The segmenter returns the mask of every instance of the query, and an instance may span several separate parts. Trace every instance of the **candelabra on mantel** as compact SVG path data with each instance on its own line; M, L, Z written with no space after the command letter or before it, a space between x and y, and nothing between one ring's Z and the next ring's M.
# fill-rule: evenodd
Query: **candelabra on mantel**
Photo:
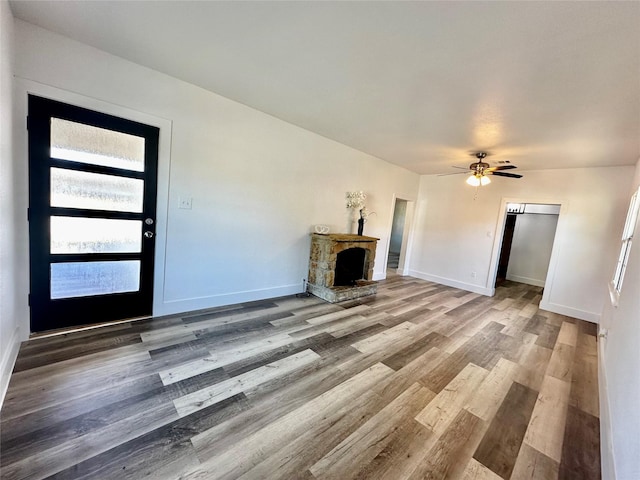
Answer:
M357 234L362 236L364 224L367 220L367 217L376 213L374 212L369 213L367 210L364 202L366 198L366 194L362 191L355 191L351 192L346 192L346 201L347 199L346 207L351 210L351 213L349 233L353 233L354 224L358 223Z

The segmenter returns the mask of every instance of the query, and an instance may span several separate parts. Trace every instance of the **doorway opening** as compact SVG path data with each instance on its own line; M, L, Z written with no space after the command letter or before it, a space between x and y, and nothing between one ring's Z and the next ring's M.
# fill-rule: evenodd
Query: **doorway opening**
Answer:
M394 195L392 202L393 215L389 229L389 239L385 258L386 276L397 274L400 275L408 275L409 271L408 267L409 261L411 237L412 221L414 213L415 204L414 200L398 198Z
M402 251L403 237L408 201L400 199L396 199L394 209L387 261L387 268L390 269L397 270L399 266L401 251Z
M554 204L508 203L501 246L496 273L495 288L509 281L527 284L544 288L546 283L560 210L560 205Z

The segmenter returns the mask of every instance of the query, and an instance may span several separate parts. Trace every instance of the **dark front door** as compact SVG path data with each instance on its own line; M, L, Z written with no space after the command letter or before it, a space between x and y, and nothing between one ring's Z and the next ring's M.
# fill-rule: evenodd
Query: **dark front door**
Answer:
M29 204L31 328L34 332L86 324L150 315L152 310L154 247L155 243L158 140L160 132L157 128L105 114L34 96L29 96Z

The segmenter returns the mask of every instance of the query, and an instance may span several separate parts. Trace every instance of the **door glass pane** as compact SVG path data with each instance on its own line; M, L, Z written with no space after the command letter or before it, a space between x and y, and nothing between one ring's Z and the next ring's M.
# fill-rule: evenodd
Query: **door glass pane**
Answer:
M109 261L87 262L51 263L51 299L56 299L138 291L140 286L140 260L131 260L129 261Z
M142 220L129 220L73 217L51 216L51 254L88 253L141 253Z
M144 172L145 138L71 121L55 118L51 118L51 156L55 158L97 165L127 169L137 171Z
M132 212L141 213L143 205L143 190L144 184L143 180L116 176L64 169L53 167L51 171L51 206L61 207Z

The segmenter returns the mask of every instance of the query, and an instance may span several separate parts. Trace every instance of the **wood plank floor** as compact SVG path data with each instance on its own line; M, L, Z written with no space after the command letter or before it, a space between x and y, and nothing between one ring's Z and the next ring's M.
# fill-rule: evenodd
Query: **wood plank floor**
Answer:
M22 345L1 414L0 462L2 479L393 479L600 479L596 328L593 324L537 309L542 289L506 281L492 298L408 277L393 276L379 285L378 295L340 304L329 304L317 298L292 296L151 321L141 321L26 342Z

